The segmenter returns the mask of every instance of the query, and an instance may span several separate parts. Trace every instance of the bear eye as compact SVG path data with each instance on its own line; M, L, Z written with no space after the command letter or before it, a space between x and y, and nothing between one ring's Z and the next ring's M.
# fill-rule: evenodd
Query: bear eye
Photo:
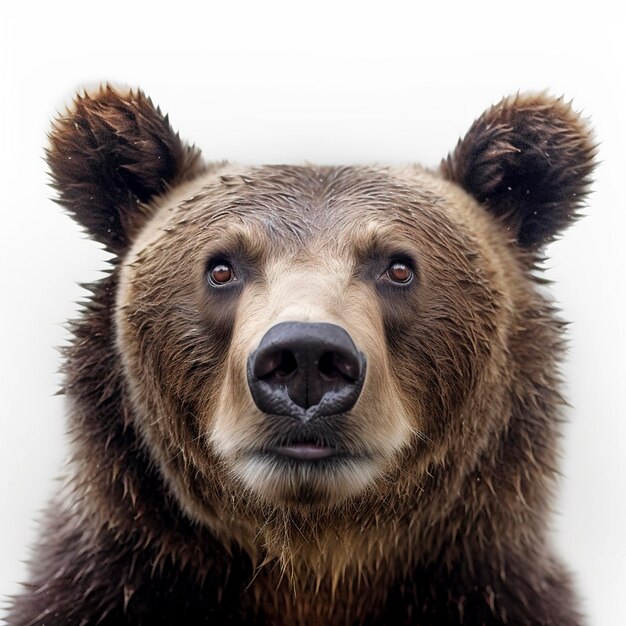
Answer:
M236 276L232 267L228 264L224 262L218 262L211 266L208 273L208 278L211 285L218 287L232 282L236 280Z
M413 280L414 274L413 270L405 263L397 261L390 265L384 274L383 277L395 283L402 284L408 284Z

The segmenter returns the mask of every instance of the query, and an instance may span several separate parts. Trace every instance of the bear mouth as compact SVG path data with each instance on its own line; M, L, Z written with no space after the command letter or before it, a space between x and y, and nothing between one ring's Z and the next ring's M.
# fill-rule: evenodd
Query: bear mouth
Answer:
M328 422L315 424L297 425L291 424L288 430L283 423L279 431L254 452L258 455L271 458L276 461L299 462L314 465L324 465L342 459L359 458L365 456L362 450L355 450L353 446L346 446L341 433Z
M283 420L279 428L265 430L263 440L242 449L232 459L234 474L245 485L274 505L306 506L323 507L355 495L367 487L378 473L379 463L375 451L359 443L350 430L327 421L310 424L293 423L286 425Z
M295 442L288 445L277 446L270 449L268 453L282 457L303 461L317 461L334 457L339 456L339 451L334 447L312 442Z
M306 440L304 441L292 441L267 447L253 452L253 456L261 457L272 462L276 468L282 467L286 470L297 467L308 467L312 469L316 468L328 470L339 467L351 461L369 460L370 456L362 451L348 450L342 446L325 442Z
M326 442L290 441L278 445L252 449L235 460L234 471L240 480L269 503L280 506L326 507L338 503L363 491L374 479L378 472L378 465L372 454L339 446L330 445Z

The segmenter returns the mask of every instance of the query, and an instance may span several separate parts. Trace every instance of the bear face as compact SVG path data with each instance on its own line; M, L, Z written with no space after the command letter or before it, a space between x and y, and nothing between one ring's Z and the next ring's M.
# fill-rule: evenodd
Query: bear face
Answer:
M501 370L507 367L505 335L512 322L513 298L506 282L524 283L513 256L502 243L502 234L465 198L461 202L451 185L422 170L390 170L367 168L266 167L240 170L227 165L170 194L132 244L122 266L116 318L118 347L139 413L153 415L143 434L162 460L165 472L179 472L170 480L182 490L181 500L200 510L215 501L212 492L196 500L204 485L224 485L225 495L243 490L248 499L256 496L279 505L328 507L357 496L380 479L417 462L410 490L416 490L428 466L453 453L473 463L493 425L483 416L481 425L473 425L475 397L489 396L494 407L502 404ZM274 415L256 405L250 389L249 360L266 335L279 323L332 324L346 331L367 365L357 402L347 411L299 416L296 404ZM309 444L328 457L313 460L273 451ZM167 461L184 448L193 466L195 485L183 486L190 472ZM214 267L228 268L230 278L222 285L210 279ZM445 441L456 430L466 452L451 451ZM409 278L394 280L389 271L397 265ZM472 435L459 432L466 413L470 415L465 427Z
M436 171L418 167L241 166L203 163L197 150L184 144L158 109L141 92L118 92L109 87L79 98L54 127L48 157L60 201L80 223L115 255L112 274L97 286L68 355L66 388L76 440L73 454L77 502L66 526L80 529L80 554L91 554L104 527L112 546L101 564L119 563L123 607L116 605L115 584L100 579L88 589L106 589L107 601L94 597L100 616L127 616L129 599L139 587L148 595L156 570L170 569L170 585L191 562L197 592L216 564L219 544L226 550L224 569L234 568L233 545L258 569L242 582L237 602L274 623L357 623L383 616L388 597L401 594L404 620L419 608L426 623L458 623L475 608L477 623L502 623L512 616L522 622L534 611L544 615L536 623L578 624L567 581L552 557L542 556L560 417L557 364L562 350L561 323L539 291L536 270L544 247L575 218L589 186L595 148L589 129L567 104L543 95L514 96L487 110ZM288 572L294 596L265 565L275 560ZM72 573L75 579L94 577L92 564ZM93 619L76 608L61 615ZM152 623L149 612L129 623ZM230 614L220 599L211 610Z

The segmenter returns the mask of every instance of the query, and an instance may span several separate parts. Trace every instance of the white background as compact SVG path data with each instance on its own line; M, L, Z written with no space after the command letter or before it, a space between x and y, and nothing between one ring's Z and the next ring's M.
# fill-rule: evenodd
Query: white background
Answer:
M33 537L36 516L53 490L64 460L63 400L53 395L60 385L58 347L68 340L63 325L84 293L76 284L95 279L106 258L51 201L41 152L50 118L68 102L76 88L106 80L143 88L168 113L183 137L200 145L206 158L249 162L396 163L415 160L434 167L480 112L503 95L522 90L543 90L573 99L576 108L591 116L601 145L597 182L585 218L549 249L548 276L556 281L552 292L572 325L568 333L571 347L564 370L571 407L564 445L563 478L554 521L555 539L576 576L592 626L623 625L626 582L625 525L626 425L623 394L626 385L624 315L624 147L625 143L624 20L604 2L444 3L329 3L318 0L305 3L208 3L61 2L32 5L6 1L0 10L0 171L2 178L0 355L0 596L16 591Z

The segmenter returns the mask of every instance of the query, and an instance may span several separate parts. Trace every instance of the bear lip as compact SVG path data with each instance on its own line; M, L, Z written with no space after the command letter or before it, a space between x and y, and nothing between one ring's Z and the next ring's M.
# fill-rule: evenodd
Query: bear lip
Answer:
M316 460L328 458L335 455L338 451L334 448L308 443L295 443L290 445L277 447L273 448L271 451L276 454L300 460Z

